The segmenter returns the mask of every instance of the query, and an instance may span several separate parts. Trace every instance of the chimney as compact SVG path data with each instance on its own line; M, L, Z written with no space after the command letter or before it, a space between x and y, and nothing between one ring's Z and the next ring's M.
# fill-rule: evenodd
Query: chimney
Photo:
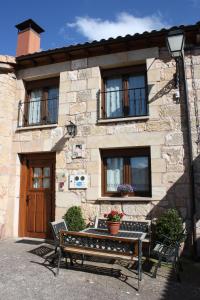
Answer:
M40 34L45 31L31 19L29 19L15 26L18 30L18 36L17 45L16 56L26 55L31 53L38 52L40 49Z

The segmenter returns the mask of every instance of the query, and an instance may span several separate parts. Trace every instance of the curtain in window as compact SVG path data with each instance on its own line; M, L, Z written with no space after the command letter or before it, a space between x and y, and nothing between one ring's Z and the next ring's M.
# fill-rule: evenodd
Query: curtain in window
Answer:
M145 87L145 77L142 75L138 75L140 76L130 76L128 80L129 92L129 115L131 116L135 116L146 115L147 111L146 110L146 106Z
M57 123L58 111L58 88L49 88L48 93L48 110L47 119L47 123Z
M42 90L38 89L32 91L30 97L29 109L28 120L29 125L32 125L37 124L41 122L41 106Z
M106 114L107 118L118 117L122 116L123 112L122 99L122 79L118 78L115 78L111 79L107 79L106 82L106 91L105 95L106 105Z
M149 189L149 178L148 161L148 157L135 157L130 159L131 167L131 183L136 189L136 191L148 191Z
M107 161L107 191L117 191L117 189L118 185L123 183L123 158L108 158Z

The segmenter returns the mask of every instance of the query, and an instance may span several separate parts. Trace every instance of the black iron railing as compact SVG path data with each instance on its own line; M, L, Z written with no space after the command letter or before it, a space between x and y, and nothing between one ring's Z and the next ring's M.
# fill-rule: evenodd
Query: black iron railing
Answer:
M145 87L140 88L120 89L113 91L100 91L98 99L98 113L99 119L119 118L124 117L130 117L145 116L148 114L147 99L147 91Z
M41 125L56 124L58 120L58 98L49 98L51 99L44 100L40 100L28 101L24 102L20 101L18 105L18 127L24 127Z

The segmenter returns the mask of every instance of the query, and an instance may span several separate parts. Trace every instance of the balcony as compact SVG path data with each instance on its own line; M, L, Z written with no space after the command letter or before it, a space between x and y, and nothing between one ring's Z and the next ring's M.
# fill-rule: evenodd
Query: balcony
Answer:
M20 101L18 105L18 128L24 127L35 126L48 125L53 124L57 124L58 120L58 98L49 98L51 99L42 100L38 100L22 102Z
M148 116L147 97L146 87L140 88L135 88L107 91L100 91L98 99L98 119L101 120L118 119L125 118L144 117Z

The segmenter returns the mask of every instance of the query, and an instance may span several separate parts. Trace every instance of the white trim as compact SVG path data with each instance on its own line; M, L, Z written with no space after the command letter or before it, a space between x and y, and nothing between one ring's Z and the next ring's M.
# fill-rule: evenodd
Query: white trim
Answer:
M158 200L150 197L108 197L104 196L106 197L99 197L98 199L94 200L91 201L115 201L120 202L118 201L123 202L149 202L157 200L156 201ZM88 199L87 201L89 201Z
M150 117L148 116L140 116L136 117L125 117L121 118L107 119L101 119L97 121L97 124L109 123L113 122L111 123L116 122L120 122L135 121L139 121L141 120L148 121Z
M47 125L40 125L34 126L20 127L16 129L16 132L21 131L23 131L37 129L55 128L58 127L58 124L49 124Z

